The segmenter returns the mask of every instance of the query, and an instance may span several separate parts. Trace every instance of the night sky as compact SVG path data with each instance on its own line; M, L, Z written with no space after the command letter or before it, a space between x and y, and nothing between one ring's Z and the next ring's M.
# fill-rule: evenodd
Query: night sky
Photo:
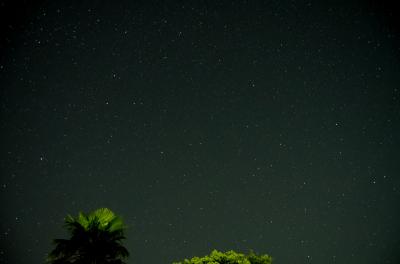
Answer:
M67 236L62 227L65 215L107 207L122 216L128 226L126 245L132 255L127 263L170 263L187 257L206 255L213 249L246 252L250 249L272 255L276 264L336 263L369 264L375 263L398 264L400 260L400 33L395 24L394 6L371 1L204 1L40 1L34 4L30 1L4 1L0 3L1 15L0 102L1 106L0 191L2 208L0 227L0 262L14 264L43 263L45 256L52 248L51 239Z

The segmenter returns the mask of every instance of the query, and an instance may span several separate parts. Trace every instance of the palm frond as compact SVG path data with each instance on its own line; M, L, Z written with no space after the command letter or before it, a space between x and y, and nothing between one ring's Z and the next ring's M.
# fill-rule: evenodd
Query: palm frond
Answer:
M114 217L108 224L107 229L112 232L120 230L124 230L126 227L123 222L121 218L119 217Z
M110 209L106 208L101 208L96 210L89 215L89 219L92 219L97 218L102 226L105 226L115 218L116 218L116 216Z
M76 220L76 221L84 227L84 229L87 229L89 225L90 221L89 217L84 214L85 213L80 212Z

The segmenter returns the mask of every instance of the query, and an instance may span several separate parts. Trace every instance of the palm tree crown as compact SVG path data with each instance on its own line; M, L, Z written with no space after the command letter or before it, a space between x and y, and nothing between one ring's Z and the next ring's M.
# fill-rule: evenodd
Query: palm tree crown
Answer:
M65 220L65 226L71 235L71 239L54 239L55 247L48 256L47 262L50 264L67 264L71 263L78 264L125 264L124 260L129 256L129 252L122 244L122 240L125 239L124 233L125 227L120 217L116 216L112 211L106 208L100 208L87 215L81 212L76 218L68 215Z

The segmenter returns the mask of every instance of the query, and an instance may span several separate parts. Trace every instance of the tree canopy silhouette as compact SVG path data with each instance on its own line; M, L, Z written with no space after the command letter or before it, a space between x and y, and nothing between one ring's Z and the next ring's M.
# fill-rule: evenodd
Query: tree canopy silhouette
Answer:
M69 215L65 219L65 226L71 237L68 239L54 239L55 248L48 254L47 263L52 264L66 264L70 263L79 264L124 264L129 255L128 251L121 243L125 238L124 234L125 226L121 218L115 215L112 211L107 208L100 208L88 214L81 213L75 218Z
M215 250L213 250L210 255L202 257L194 257L190 259L185 259L180 262L175 262L172 264L272 264L272 258L267 255L257 255L252 251L247 255L233 251L233 250L225 252L226 253Z
M77 217L73 217L69 214L65 219L65 227L70 235L70 239L54 239L55 248L48 254L47 261L48 264L126 264L125 260L129 257L129 253L122 243L125 238L124 234L125 226L121 218L116 215L108 208L100 208L88 214L79 213ZM251 251L247 255L233 251L221 252L214 249L210 255L202 257L195 257L178 262L172 264L272 264L272 258L267 255L258 255Z

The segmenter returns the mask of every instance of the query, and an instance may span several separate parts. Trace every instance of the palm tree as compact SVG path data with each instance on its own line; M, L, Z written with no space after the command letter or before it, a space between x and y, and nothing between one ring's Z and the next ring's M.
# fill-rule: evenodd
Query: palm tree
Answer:
M121 219L110 210L106 208L100 208L87 215L81 213L75 218L69 215L65 218L65 226L71 235L70 239L54 239L55 248L48 254L47 262L50 264L67 264L71 263L78 264L125 264L124 260L129 256L129 252L121 243L125 238L124 233L125 227Z

